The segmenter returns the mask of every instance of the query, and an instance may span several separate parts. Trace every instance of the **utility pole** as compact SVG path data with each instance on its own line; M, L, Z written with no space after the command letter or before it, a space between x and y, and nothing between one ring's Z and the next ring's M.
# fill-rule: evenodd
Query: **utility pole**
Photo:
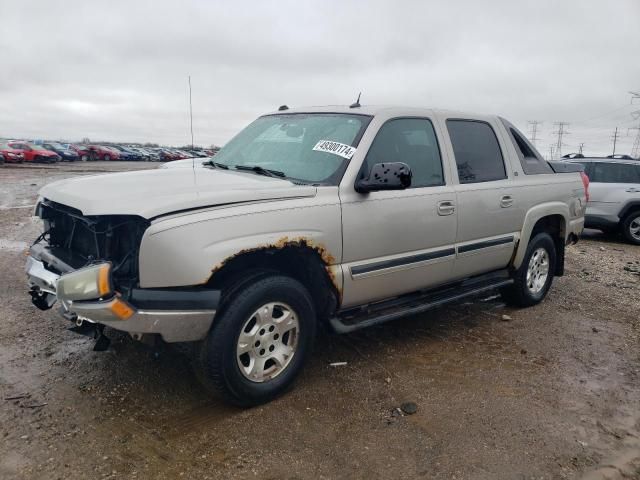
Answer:
M554 144L550 144L549 147L549 160L553 160L554 156L554 149L555 145Z
M631 156L637 159L640 159L640 123L638 126L630 128L629 130L637 130L637 132L631 152Z
M618 134L618 126L617 128L616 126L615 131L611 138L612 138L613 142L613 150L612 155L615 155L616 150L616 146L619 135Z
M562 140L564 135L568 135L570 133L565 130L569 125L569 123L560 121L554 123L558 128L557 132L553 132L557 135L557 141L555 147L555 154L558 158L562 158L562 146L565 145Z
M531 121L527 121L530 126L530 139L531 143L535 146L538 139L537 135L538 131L538 125L542 125L542 122L535 120Z
M189 92L189 98L190 120L190 129L192 145L192 150L194 150L194 144L193 125L192 104L191 80L191 76L189 74L188 78Z
M637 126L630 129L631 130L637 130L637 132L631 152L631 156L640 159L640 109L630 113L632 117L639 122ZM632 105L634 100L639 99L640 101L640 92L630 91Z
M577 153L581 154L583 153L583 149L585 144L586 143L582 142L580 143L579 144L579 152Z
M631 152L631 156L635 158L640 159L640 110L638 110L631 113L631 114L634 119L639 121L638 126L629 128L627 133L628 135L629 130L635 130L637 131L636 135Z

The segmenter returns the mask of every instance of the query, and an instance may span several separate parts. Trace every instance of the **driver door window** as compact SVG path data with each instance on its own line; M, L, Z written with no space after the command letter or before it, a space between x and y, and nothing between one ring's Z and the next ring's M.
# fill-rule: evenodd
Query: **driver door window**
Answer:
M388 121L381 127L368 152L364 164L363 173L366 177L372 166L379 163L402 162L407 164L411 168L412 174L411 188L417 188L444 185L443 169L439 147L433 126L430 120L419 118L399 118Z
M407 164L412 170L412 187L402 190L382 190L362 194L355 191L353 185L348 185L341 196L342 210L344 283L343 288L343 306L354 306L385 297L400 295L434 286L450 280L455 260L455 240L457 227L456 198L454 187L445 184L440 150L432 122L426 118L405 117L388 120L380 127L367 152L360 175L368 176L374 164L400 162ZM440 208L444 205L450 206L444 214Z

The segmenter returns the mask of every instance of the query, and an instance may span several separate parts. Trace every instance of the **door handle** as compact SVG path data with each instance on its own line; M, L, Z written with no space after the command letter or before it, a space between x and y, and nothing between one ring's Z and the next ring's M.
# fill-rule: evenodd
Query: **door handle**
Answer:
M437 207L438 215L443 216L452 215L455 211L455 206L454 202L450 201L442 201L438 202Z
M507 208L513 205L513 198L510 196L512 195L504 195L503 197L502 195L500 202L500 206L503 208Z

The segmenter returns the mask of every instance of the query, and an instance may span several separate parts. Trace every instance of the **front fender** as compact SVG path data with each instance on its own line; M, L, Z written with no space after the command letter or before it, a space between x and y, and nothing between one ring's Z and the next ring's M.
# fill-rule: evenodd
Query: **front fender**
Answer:
M291 244L302 245L315 249L327 266L339 264L342 254L340 205L336 203L317 205L312 198L288 201L246 205L239 207L214 209L194 214L189 214L154 223L146 231L141 244L139 260L140 284L141 288L188 286L206 284L213 272L221 268L230 259L245 252L272 248L277 249ZM297 206L290 208L281 208L286 204L293 205L295 201Z

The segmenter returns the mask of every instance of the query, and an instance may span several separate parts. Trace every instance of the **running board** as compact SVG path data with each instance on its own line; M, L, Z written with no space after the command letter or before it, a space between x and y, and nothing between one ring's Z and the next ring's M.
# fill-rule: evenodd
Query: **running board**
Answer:
M506 277L504 273L500 272L496 274L485 275L453 285L446 286L435 290L408 295L383 302L341 312L337 316L330 319L330 323L336 332L341 334L380 324L406 316L418 314L440 306L495 289L513 284L513 279Z

